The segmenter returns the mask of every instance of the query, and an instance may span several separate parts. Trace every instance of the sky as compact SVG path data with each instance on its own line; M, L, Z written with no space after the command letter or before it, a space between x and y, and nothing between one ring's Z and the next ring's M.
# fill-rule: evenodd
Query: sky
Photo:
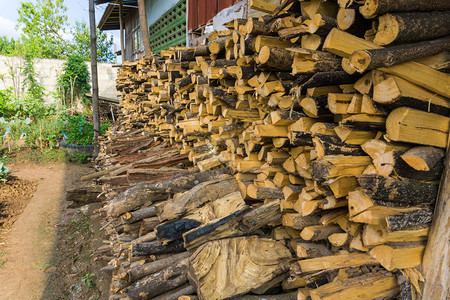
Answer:
M6 36L10 38L16 38L20 37L20 33L15 28L17 21L18 15L17 11L20 5L20 2L24 2L24 0L0 0L0 36ZM76 21L84 21L89 23L89 19L88 0L64 0L64 4L69 8L67 12L68 16L68 20L71 25L74 25ZM96 22L99 22L106 6L106 4L96 6ZM108 31L106 32L113 35L115 44L118 48L119 43L120 45L118 31ZM36 0L25 0L27 1L36 2Z

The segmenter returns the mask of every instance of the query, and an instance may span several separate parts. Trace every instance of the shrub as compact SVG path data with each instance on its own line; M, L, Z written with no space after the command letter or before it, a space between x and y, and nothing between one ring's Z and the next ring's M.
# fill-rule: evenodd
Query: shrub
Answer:
M84 116L76 115L78 116L71 116L68 121L64 132L67 136L67 142L76 144L81 145L89 145L94 143L94 133L93 124L87 122ZM109 123L105 123L100 125L100 134L104 134L109 127Z

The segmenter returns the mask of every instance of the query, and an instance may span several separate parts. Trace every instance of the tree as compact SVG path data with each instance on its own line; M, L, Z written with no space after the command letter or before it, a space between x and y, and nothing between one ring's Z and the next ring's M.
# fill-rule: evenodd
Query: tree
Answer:
M67 10L63 0L40 0L35 3L29 2L21 2L18 12L19 16L18 21L18 27L22 29L21 39L23 46L24 55L28 55L32 57L51 58L63 58L67 55L68 43L63 37L66 31L67 23L68 18L66 14Z
M75 26L71 32L73 37L72 50L72 55L77 55L81 57L86 61L90 61L90 30L86 22L76 22ZM97 27L97 55L98 61L103 62L112 62L114 59L114 54L112 50L113 43L113 38L108 36L106 33L101 31Z
M61 100L66 106L70 107L74 104L76 99L80 99L87 103L86 93L89 93L91 87L89 83L90 81L90 76L87 65L81 56L77 55L71 55L65 63L64 62L63 72L58 79L57 84L60 91Z
M67 13L68 8L64 4L64 0L38 0L34 2L21 2L18 12L19 16L18 21L18 27L22 29L20 41L20 51L12 53L8 50L14 41L9 42L6 38L0 39L0 53L10 55L18 55L43 58L53 58L66 59L72 55L77 55L87 62L90 58L90 33L89 28L85 22L77 22L73 28L69 28ZM114 54L112 50L113 38L97 29L97 50L98 60L104 62L112 62L114 58ZM3 43L9 47L2 50Z

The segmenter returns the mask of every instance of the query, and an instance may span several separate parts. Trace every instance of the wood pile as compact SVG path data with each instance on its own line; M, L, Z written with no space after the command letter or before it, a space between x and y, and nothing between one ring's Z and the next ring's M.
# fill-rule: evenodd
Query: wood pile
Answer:
M448 66L450 4L445 1L396 1L378 0L298 1L286 0L270 5L254 0L249 5L268 14L259 18L237 19L226 24L228 31L213 32L205 45L192 48L174 48L136 62L125 62L119 72L117 87L121 94L122 116L104 138L98 164L105 169L88 177L102 183L109 200L101 211L105 218L104 227L109 238L96 254L96 258L110 261L104 271L112 271L111 299L223 299L240 296L244 299L280 299L384 299L388 298L419 299L423 282L421 265L443 168L449 130L449 84Z

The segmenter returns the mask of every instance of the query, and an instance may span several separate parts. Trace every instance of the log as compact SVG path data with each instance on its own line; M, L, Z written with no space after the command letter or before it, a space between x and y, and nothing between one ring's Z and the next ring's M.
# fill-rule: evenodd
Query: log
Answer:
M155 202L167 199L168 195L166 192L153 192L146 183L140 183L135 186L120 194L107 205L106 209L109 216L116 217L124 213L128 212L141 206L145 204L149 205Z
M450 104L447 99L411 83L399 77L394 76L390 76L382 81L377 83L373 88L373 100L378 103L388 106L389 108L408 107L420 110L445 116L448 116L450 111Z
M378 45L386 45L394 43L414 42L428 40L448 35L450 34L450 11L444 11L442 12L411 12L405 13L387 14L379 17L379 23L377 32L373 41Z
M441 161L445 154L443 150L439 148L431 147L414 147L401 155L401 157L408 165L416 170L421 171L430 171Z
M189 284L183 286L181 286L175 289L160 295L152 298L154 300L187 300L187 299L181 297L184 297L182 296L188 297L190 297L186 295L191 295L195 293L195 290L193 286ZM191 298L189 300L195 300L191 297L196 297L194 296L190 296Z
M433 55L450 49L450 36L446 36L438 39L390 47L386 48L356 51L349 57L351 65L359 72L362 73L368 70L376 69L382 67L388 67L419 58Z
M124 289L123 292L131 299L151 299L156 296L166 292L183 285L187 282L186 270L188 267L189 261L188 257L182 260L161 272L156 273L142 279L134 283L130 286Z
M129 282L134 282L143 278L147 276L168 268L171 266L176 264L182 260L189 257L191 255L187 252L183 252L178 254L177 254L152 262L141 265L138 266L129 270L126 274L125 280Z
M424 246L412 247L392 247L385 245L381 245L374 248L369 252L372 257L377 261L386 269L390 271L397 269L401 269L412 268L419 266L421 264L422 258L425 248Z
M373 162L378 174L386 176L392 175L396 175L401 177L419 180L426 180L431 181L439 178L442 171L443 166L441 163L435 164L431 170L427 171L422 171L416 170L407 164L400 156L404 153L400 151L389 151L377 157Z
M189 191L163 207L162 206L158 212L158 217L162 220L172 220L193 209L209 201L212 201L223 197L226 195L235 191L240 191L234 179L228 177L228 178L213 180L201 183L197 185Z
M139 243L133 243L131 249L131 253L135 256L144 256L162 254L183 252L185 250L182 242L179 240L166 244L162 244L158 241Z
M125 214L121 216L122 221L129 224L148 218L156 216L156 210L155 205L151 207L139 210L132 212L125 213Z
M391 112L386 120L386 131L390 139L394 141L400 141L445 148L447 143L449 128L449 118L444 116L428 113L404 107L395 109ZM418 124L417 120L421 120Z
M279 200L275 200L251 210L241 210L219 220L215 220L205 224L188 232L183 235L186 249L192 249L198 247L206 242L222 238L227 238L251 234L265 225L278 221L281 217Z
M270 187L265 187L257 186L252 184L247 187L247 195L252 198L255 199L261 200L268 199L282 199L283 197L283 193L281 189L280 188Z
M273 68L280 70L290 70L293 62L293 56L291 52L280 48L276 48L272 47L264 46L260 51L258 56L260 64L268 67Z
M387 228L391 231L397 231L412 228L419 225L428 224L432 222L433 212L431 209L426 209L422 210L418 210L411 212L393 215L386 217Z
M260 287L273 279L286 272L289 268L289 261L292 257L288 249L280 242L269 239L253 236L251 237L241 237L208 242L197 249L191 257L191 262L188 275L191 283L196 287L199 299L212 299L216 298L221 299L242 295ZM239 252L235 251L239 248Z
M391 274L386 275L381 272L379 272L372 274L366 274L357 277L345 279L338 279L332 282L319 287L310 291L311 299L361 299L365 298L378 299L376 298L383 299L395 297L399 292L399 288L396 277Z
M398 1L384 0L365 0L364 4L359 8L360 13L366 18L370 19L383 14L390 12L407 12L420 11L424 12L429 11L446 11L450 10L450 5L447 1L432 0L425 2L418 0L402 0Z

